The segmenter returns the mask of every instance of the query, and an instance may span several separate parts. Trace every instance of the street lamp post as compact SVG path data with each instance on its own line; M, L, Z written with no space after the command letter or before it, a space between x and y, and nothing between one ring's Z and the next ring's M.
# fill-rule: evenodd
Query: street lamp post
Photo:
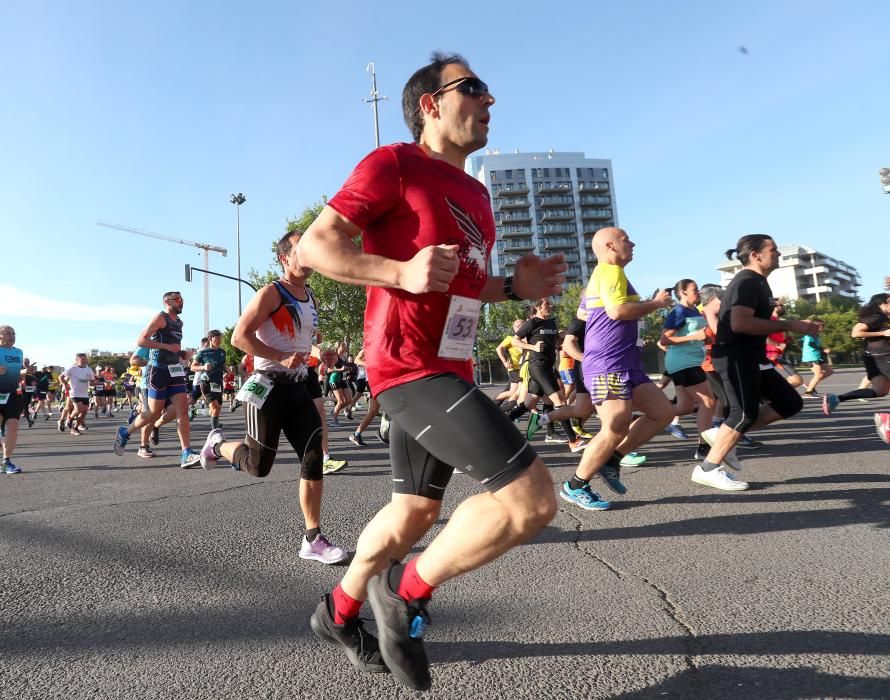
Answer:
M236 205L236 253L237 277L241 278L240 261L240 206L246 202L246 197L240 193L231 195L230 202ZM240 319L242 312L242 304L241 289L239 284L238 291L238 314Z
M377 103L388 98L384 96L381 97L377 89L375 64L372 62L367 65L366 70L371 74L372 82L371 96L362 101L372 104L373 110L375 134L375 147L380 148L380 143L378 109Z

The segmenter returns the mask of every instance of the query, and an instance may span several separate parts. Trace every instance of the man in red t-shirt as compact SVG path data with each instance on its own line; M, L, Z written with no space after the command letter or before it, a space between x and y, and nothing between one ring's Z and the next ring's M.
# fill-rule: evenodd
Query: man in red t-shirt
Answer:
M474 386L471 358L481 303L544 297L562 292L564 260L560 254L544 260L530 254L517 263L514 277L492 278L486 274L495 231L490 199L484 186L462 170L467 156L486 144L492 95L462 57L434 54L432 62L411 76L403 92L403 114L416 142L379 147L363 160L302 238L298 250L302 263L336 280L368 286L364 340L369 382L392 423L389 436L394 490L392 501L377 514L359 538L356 554L341 583L320 603L310 622L319 637L342 646L353 664L365 670L379 670L373 641L361 627L357 613L367 596L378 626L380 654L395 678L415 689L429 688L431 681L422 636L429 619L426 606L434 589L451 578L479 567L536 534L557 512L552 478L531 446L493 402ZM455 467L481 483L487 490L462 502L422 555L403 564L399 562L438 520L444 492ZM361 233L362 250L351 243Z

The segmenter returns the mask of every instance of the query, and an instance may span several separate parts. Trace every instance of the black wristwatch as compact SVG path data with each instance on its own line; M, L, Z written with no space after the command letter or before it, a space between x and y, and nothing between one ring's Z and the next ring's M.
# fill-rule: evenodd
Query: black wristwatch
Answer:
M523 301L523 298L515 294L513 290L513 276L511 275L504 278L503 286L503 290L506 297L511 300L516 301Z

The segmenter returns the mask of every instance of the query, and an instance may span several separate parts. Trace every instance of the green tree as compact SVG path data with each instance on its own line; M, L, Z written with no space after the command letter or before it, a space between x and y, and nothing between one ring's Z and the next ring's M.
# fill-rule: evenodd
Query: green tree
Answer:
M818 302L811 302L804 300L797 300L789 303L787 317L793 319L802 319L817 318L823 320L824 326L821 336L823 347L830 350L834 361L843 362L852 360L852 354L860 350L860 342L850 336L850 332L857 321L859 304L857 300L839 296L830 296ZM788 344L788 351L799 358L801 351L800 337L794 333Z
M565 288L562 294L555 313L558 325L560 329L565 329L568 325L576 316L581 297L585 289L585 285L579 283L575 283Z
M366 296L365 287L338 282L313 271L308 280L316 301L319 318L319 327L323 343L333 345L342 340L348 345L352 353L356 353L362 344ZM299 215L287 220L286 232L303 231L307 230L321 212L326 204L327 200L324 196L320 201L306 207ZM266 272L250 270L247 278L258 288L274 282L280 277L280 266L275 258ZM361 246L361 236L357 236L353 241L357 246ZM274 257L277 239L272 242L271 249Z
M223 332L221 347L225 350L226 356L226 366L238 366L245 354L243 351L236 347L231 342L234 326L229 326Z
M517 319L523 320L527 318L528 306L526 302L508 300L503 302L485 304L480 314L480 320L477 332L477 340L478 356L482 359L497 359L496 348L507 334L512 334L513 321Z

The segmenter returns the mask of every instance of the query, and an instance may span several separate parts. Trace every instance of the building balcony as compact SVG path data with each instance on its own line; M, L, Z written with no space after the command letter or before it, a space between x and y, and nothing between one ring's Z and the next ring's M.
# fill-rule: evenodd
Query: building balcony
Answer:
M602 195L582 194L580 197L580 203L582 206L587 205L611 205L611 197Z
M530 204L526 197L517 197L505 198L499 197L496 206L497 211L520 208L528 208Z
M519 210L517 211L511 211L510 213L506 213L501 216L501 223L508 223L531 222L532 218L528 210L524 211Z
M577 250L578 245L577 240L567 237L546 237L546 236L541 239L541 243L543 250L547 251L552 250Z
M577 226L573 223L546 223L537 225L539 234L569 234L574 235L577 231Z
M507 255L509 252L534 250L534 244L531 238L526 239L512 239L506 242L503 249L503 255Z
M591 220L598 221L607 220L612 218L612 209L582 209L581 216L583 220Z
M537 183L535 186L535 192L539 194L557 194L569 192L571 189L569 185L553 184L548 185L544 183Z
M591 193L600 194L610 191L609 184L605 182L597 182L595 183L579 183L578 190L583 193Z
M507 198L516 195L529 193L529 187L524 183L508 183L502 185L497 197L502 198Z
M571 195L567 195L556 196L545 196L541 197L538 206L542 208L563 207L572 207L574 204L574 199Z
M507 238L508 237L527 237L531 235L532 231L531 227L527 226L509 225L511 226L499 226L495 228L498 236Z
M818 266L812 267L803 270L804 274L810 275L822 273L828 273L828 268L822 264Z
M574 221L575 217L574 211L570 209L556 209L552 210L547 210L542 213L542 221L546 222L555 221Z

